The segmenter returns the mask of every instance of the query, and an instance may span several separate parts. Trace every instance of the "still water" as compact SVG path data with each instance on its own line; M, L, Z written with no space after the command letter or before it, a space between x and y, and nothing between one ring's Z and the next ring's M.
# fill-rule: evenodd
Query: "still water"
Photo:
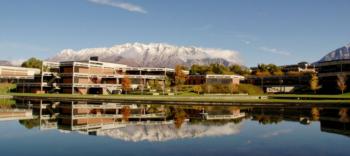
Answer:
M350 126L349 107L324 106L320 107L312 106L303 107L271 106L247 106L243 107L233 106L180 106L134 104L130 104L84 101L54 101L32 100L18 100L12 105L4 105L0 107L0 146L1 156L12 156L31 155L35 156L104 155L134 155L151 156L176 155L182 156L187 155L267 155L285 156L292 155L327 155L348 156L350 152Z

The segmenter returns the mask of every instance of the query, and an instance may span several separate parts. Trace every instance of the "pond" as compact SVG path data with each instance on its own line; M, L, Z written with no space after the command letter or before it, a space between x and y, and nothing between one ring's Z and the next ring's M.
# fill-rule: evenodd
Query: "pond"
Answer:
M41 156L82 155L86 156L93 155L134 155L151 156L176 155L180 156L187 155L266 155L338 155L350 155L350 124L349 107L332 105L319 107L317 105L297 106L280 105L276 106L217 106L185 105L135 104L125 104L116 102L68 101L26 100L18 99L11 105L7 104L0 109L0 143L1 155L8 156L31 155Z

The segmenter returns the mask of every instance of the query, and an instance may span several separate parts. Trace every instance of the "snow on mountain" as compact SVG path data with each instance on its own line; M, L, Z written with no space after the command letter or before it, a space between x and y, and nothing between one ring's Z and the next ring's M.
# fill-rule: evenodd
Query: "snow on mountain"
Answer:
M76 51L71 49L67 49L63 50L55 56L49 59L51 61L71 61L88 60L92 56L98 56L101 61L124 64L132 66L160 67L173 67L177 64L181 64L189 66L193 64L221 63L225 65L234 64L240 64L242 63L238 52L231 50L227 50L207 48L191 47L177 46L161 43L152 43L148 44L136 43L128 43L120 45L116 45L109 48L93 48L83 49Z
M241 124L229 123L222 125L214 125L192 124L184 123L180 129L175 128L174 124L154 125L133 125L115 129L99 131L97 134L99 136L108 136L108 137L120 140L127 141L137 142L141 141L156 142L160 142L180 139L210 137L231 135L239 133L242 126Z
M0 60L0 65L3 66L12 66L11 62L9 61L4 60Z
M343 47L337 49L329 53L320 60L319 62L331 61L335 60L350 59L350 42L349 44Z
M18 60L0 60L0 65L3 66L21 66L21 64L25 61L21 59Z

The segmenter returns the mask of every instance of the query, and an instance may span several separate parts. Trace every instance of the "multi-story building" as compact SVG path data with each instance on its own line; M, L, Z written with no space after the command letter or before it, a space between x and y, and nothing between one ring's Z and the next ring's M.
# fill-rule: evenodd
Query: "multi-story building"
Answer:
M274 74L269 75L259 76L253 75L247 76L246 81L248 83L255 84L253 85L261 86L265 92L270 93L285 93L298 92L298 90L309 86L309 82L312 74L316 73L316 69L314 65L309 64L306 62L301 62L297 64L280 66L279 67L283 73L278 75L272 75ZM252 73L256 73L259 69L257 67L253 67L252 69L251 67Z
M285 73L292 72L316 72L316 70L315 66L306 62L300 62L296 64L286 65L278 66L281 70L282 71ZM254 67L250 68L252 73L256 73L259 69L258 67Z
M320 85L322 85L321 90L321 92L326 93L333 93L340 92L337 88L337 76L340 75L346 75L348 78L350 75L350 60L348 59L344 59L342 60L336 60L324 61L318 62L315 64L318 72L318 76L320 80Z
M40 73L40 71L39 69L27 68L18 67L6 66L0 66L0 79L33 79L35 75Z
M129 79L131 83L131 89L137 89L144 90L149 88L149 82L156 83L160 85L165 85L165 81L174 77L175 69L165 68L157 68L131 67L120 64L101 62L95 58L87 61L78 61L56 62L43 62L42 71L40 74L36 74L33 79L22 83L18 83L17 87L19 92L44 93L51 93L55 92L71 94L111 94L121 92L122 84L123 79Z
M209 84L209 85L214 84L224 84L222 85L237 84L237 86L240 82L241 81L245 79L243 76L237 75L228 75L208 74L206 75L188 75L187 77L186 84L190 85L194 85Z

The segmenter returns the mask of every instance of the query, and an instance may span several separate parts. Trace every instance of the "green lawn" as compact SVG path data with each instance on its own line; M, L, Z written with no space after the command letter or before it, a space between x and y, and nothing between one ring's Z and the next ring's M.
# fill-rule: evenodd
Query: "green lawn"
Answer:
M165 96L159 95L160 96L144 95L82 95L60 94L11 94L16 97L41 98L47 98L59 100L60 99L90 100L114 100L131 101L140 102L144 101L165 102L210 102L225 103L223 102L232 103L257 103L255 104L264 103L290 103L299 104L320 103L324 104L329 103L350 103L350 98L345 98L337 99L338 95L318 95L320 96L314 95L274 95L269 99L259 99L259 96L249 96L229 95L217 96L213 95L203 96L204 95L199 96L189 95ZM299 97L305 97L309 98L312 97L316 99L296 99ZM291 99L283 99L286 97L293 98ZM283 98L277 98L279 97L285 97Z
M288 94L272 95L267 95L271 98L301 98L318 99L350 99L350 94L349 93L345 94L341 95L342 94L334 95L328 95L312 94Z
M7 83L0 83L0 94L7 94L10 90L15 88L17 86L15 84Z

